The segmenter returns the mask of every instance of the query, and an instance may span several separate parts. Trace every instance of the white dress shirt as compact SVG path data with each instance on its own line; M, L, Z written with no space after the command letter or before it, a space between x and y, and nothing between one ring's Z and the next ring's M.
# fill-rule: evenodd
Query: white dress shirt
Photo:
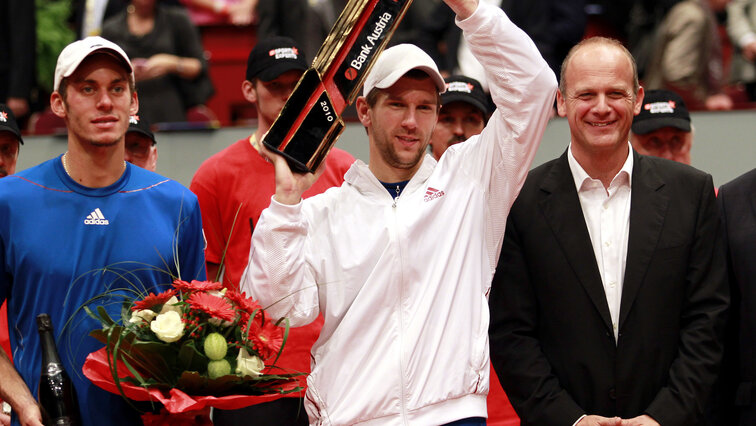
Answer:
M631 192L631 180L633 164L632 150L629 146L627 160L606 189L600 180L591 178L574 158L570 145L568 152L568 161L577 190L580 203L588 230L604 289L611 317L615 342L618 338L619 316L623 283L627 254Z

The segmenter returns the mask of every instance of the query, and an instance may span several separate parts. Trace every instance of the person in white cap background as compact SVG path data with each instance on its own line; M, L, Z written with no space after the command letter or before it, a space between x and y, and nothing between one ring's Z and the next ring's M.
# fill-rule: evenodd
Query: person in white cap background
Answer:
M87 334L101 326L84 313L80 307L108 289L115 290L113 297L96 301L117 317L124 289L137 282L144 285L143 291L159 292L163 289L159 283L171 283L173 275L188 279L205 279L200 209L195 196L177 182L124 162L124 135L129 124L129 116L138 112L138 100L134 88L133 70L126 54L116 45L99 37L91 37L69 44L58 57L51 103L52 111L65 120L68 130L67 152L62 155L0 180L0 301L7 300L13 363L0 350L0 398L9 402L13 410L13 424L41 425L41 413L35 400L40 373L41 351L35 316L47 312L51 318L63 366L68 371L78 396L81 425L131 425L140 423L139 414L120 396L97 388L80 373L85 357L103 346ZM166 271L164 261L175 256L179 260Z
M302 195L319 174L293 174L281 156L265 151L276 168L276 192L253 232L249 264L242 279L242 289L254 295L274 317L287 317L293 326L306 324L322 313L325 319L321 333L312 350L312 369L304 402L312 424L485 424L489 375L487 295L503 235L507 212L524 180L548 120L555 96L556 77L526 34L511 23L502 10L476 0L444 0L454 11L470 47L489 73L492 96L498 107L481 134L447 152L438 163L426 151L438 114L445 83L432 59L417 46L402 44L386 49L375 61L356 104L357 115L367 131L370 157L367 165L358 160L346 174L343 186L303 200Z

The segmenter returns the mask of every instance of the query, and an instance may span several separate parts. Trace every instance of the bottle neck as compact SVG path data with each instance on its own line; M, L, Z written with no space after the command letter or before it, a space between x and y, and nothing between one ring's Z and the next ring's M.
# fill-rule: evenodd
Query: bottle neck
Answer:
M51 330L46 330L44 331L40 331L40 339L42 351L42 357L43 373L53 374L57 372L48 372L48 364L55 364L60 365L61 361L57 351L53 334Z

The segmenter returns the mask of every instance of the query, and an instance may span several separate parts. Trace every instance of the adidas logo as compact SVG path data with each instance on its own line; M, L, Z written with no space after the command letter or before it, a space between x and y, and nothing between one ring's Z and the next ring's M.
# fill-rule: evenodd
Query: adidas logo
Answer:
M99 208L97 208L88 215L84 221L84 225L109 225L109 222L104 216Z
M444 191L442 190L438 190L434 188L430 187L428 187L425 194L424 199L425 202L431 201L441 197L445 195Z

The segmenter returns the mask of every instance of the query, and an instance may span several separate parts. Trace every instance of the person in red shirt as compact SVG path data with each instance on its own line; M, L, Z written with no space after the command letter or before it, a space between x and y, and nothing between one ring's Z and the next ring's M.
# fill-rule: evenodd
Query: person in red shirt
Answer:
M242 84L242 92L246 100L257 106L258 128L251 136L240 140L206 160L193 177L190 188L198 197L202 213L203 227L207 243L205 252L208 278L221 280L227 288L238 289L241 277L248 262L252 232L261 212L270 204L271 196L275 193L274 168L259 152L260 141L275 120L308 65L294 40L284 37L272 37L259 41L249 55L245 79ZM234 411L215 410L214 421L216 425L249 424L249 419L254 418L256 423L267 424L308 425L308 419L302 403L303 391L283 398ZM310 350L319 335L324 320L320 319L307 326L291 329L277 366L288 372L310 372ZM344 175L354 161L354 157L342 150L333 147L326 160L326 170L315 184L305 193L305 197L320 193L333 186L341 185ZM300 385L307 386L303 375Z
M9 107L4 104L0 104L0 178L4 177L15 172L16 164L20 146L23 142L20 131L12 111ZM10 344L8 330L6 302L0 308L0 348L11 358ZM10 425L10 417L6 411L5 405L3 405L3 409L0 413L0 425Z

